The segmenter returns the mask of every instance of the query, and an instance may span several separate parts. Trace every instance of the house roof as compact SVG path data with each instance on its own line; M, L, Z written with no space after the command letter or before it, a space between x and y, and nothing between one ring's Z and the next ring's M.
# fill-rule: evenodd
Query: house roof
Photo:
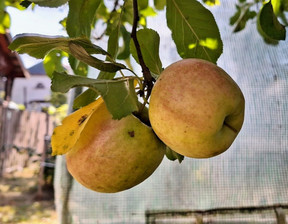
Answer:
M0 34L0 76L4 76L8 78L12 78L21 77L25 78L29 77L29 73L25 68L19 56L16 52L12 52L8 47L12 40L11 36L9 32L5 33L7 34Z
M39 62L41 63L36 64L28 69L28 70L30 74L30 75L34 76L32 75L45 75L46 77L46 73L43 65L43 62Z

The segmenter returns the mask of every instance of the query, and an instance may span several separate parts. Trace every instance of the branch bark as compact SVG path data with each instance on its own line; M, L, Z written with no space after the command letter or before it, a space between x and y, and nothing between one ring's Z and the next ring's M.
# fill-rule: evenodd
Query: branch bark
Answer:
M144 79L144 83L143 85L145 90L146 87L147 92L145 97L147 101L150 96L155 80L152 76L149 69L146 65L144 61L140 46L139 41L138 43L137 35L136 35L139 18L138 8L138 4L137 0L133 0L133 14L134 12L133 24L132 28L131 37L132 38L136 49L139 62L142 69L142 71ZM144 94L144 93L145 92L141 93Z

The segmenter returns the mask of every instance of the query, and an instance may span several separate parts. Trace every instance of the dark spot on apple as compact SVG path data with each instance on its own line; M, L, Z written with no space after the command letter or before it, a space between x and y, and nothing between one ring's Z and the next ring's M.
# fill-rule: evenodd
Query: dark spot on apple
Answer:
M71 136L73 136L75 132L73 129L69 134Z
M64 145L62 148L65 150L68 149L69 146L68 145Z
M86 113L84 116L83 114L79 120L78 119L78 123L79 127L87 118L88 116Z
M133 131L128 131L128 135L129 133L130 137L134 137L135 136L135 132Z

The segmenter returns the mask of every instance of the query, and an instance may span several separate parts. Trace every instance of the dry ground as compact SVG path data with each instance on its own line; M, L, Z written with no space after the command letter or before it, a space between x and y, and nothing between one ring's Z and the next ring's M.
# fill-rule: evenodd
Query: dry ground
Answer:
M43 191L43 196L40 201L37 192L37 176L34 171L28 168L26 168L20 172L19 171L12 174L6 175L0 179L0 224L57 224L57 216L55 210L53 194L53 190L51 187Z

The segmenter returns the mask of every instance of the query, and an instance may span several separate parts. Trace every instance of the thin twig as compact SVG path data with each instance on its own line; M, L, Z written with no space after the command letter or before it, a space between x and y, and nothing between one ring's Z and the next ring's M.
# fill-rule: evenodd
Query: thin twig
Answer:
M113 9L112 10L110 13L109 17L106 23L108 27L109 22L110 23L112 19L113 12L116 12L119 5L119 0L115 0ZM107 26L106 29L103 31L104 32L97 37L94 37L95 40L101 40L103 38L107 31Z
M144 88L146 87L147 92L145 97L146 101L147 102L152 90L154 83L155 79L152 76L149 69L146 65L144 61L140 46L139 42L138 41L136 33L139 19L138 6L137 0L133 0L133 10L134 14L132 30L131 35L131 39L132 37L135 46L139 62L142 69L144 80Z

